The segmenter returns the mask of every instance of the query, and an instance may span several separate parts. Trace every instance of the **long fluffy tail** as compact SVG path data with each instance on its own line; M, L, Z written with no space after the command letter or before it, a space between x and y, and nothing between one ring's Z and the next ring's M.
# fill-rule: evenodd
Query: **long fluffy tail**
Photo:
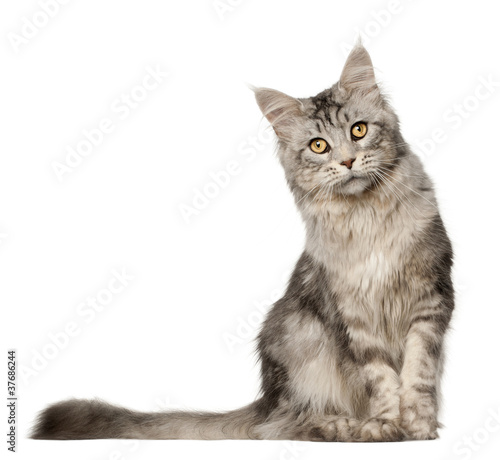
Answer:
M223 413L183 412L164 412L152 413L136 412L97 400L78 400L74 399L53 404L41 412L31 435L33 439L71 440L86 439L126 438L131 439L253 439L252 430L260 421L258 406L259 400L241 409Z

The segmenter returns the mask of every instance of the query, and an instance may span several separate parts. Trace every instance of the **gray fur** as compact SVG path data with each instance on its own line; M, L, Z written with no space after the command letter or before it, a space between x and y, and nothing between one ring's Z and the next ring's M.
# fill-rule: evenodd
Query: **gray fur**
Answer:
M401 136L397 117L377 86L370 57L360 44L349 55L339 83L312 98L297 99L274 90L262 88L255 90L258 105L273 127L279 139L278 154L289 185L306 225L307 233L305 249L296 267L284 296L271 309L259 335L258 348L262 369L261 398L245 408L223 414L185 413L138 413L94 401L68 401L56 404L43 411L32 435L39 439L138 438L155 439L288 439L324 441L396 441L406 439L433 439L437 437L439 400L439 385L443 364L443 340L454 306L451 276L452 249L438 211L432 185L421 164ZM322 154L314 153L308 146L317 137L329 143L329 150ZM366 123L368 129L365 137L356 140L351 134L351 127L358 122ZM351 169L341 164L354 159Z

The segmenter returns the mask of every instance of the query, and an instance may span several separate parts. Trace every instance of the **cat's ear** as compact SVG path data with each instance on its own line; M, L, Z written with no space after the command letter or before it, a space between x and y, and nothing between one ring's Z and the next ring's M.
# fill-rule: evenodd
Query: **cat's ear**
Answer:
M350 92L354 90L361 90L365 92L370 92L378 89L375 78L373 65L370 57L367 51L359 41L349 55L344 66L339 82L339 88Z
M289 139L295 125L296 119L303 114L302 105L301 101L285 94L279 91L267 88L252 88L255 94L256 100L259 107L263 114L271 124L278 137L284 140Z

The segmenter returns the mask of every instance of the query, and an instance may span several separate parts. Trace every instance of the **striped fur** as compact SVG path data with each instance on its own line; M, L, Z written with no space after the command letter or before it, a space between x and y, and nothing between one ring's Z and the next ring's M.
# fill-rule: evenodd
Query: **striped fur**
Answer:
M305 249L297 264L285 294L269 312L257 340L262 372L261 397L245 408L222 414L173 412L169 413L138 413L96 401L72 400L55 404L41 413L32 437L39 439L139 438L144 439L289 439L319 441L397 441L407 439L433 439L438 436L439 384L443 366L443 340L450 321L454 303L451 277L452 249L437 207L432 185L419 160L411 151L401 136L397 117L377 86L370 57L361 45L350 54L338 83L312 98L297 99L270 89L255 89L257 102L279 137L278 152L287 180L306 225L307 235ZM315 137L325 139L331 148L323 154L316 154L308 146ZM367 135L358 141L350 135L351 126L357 122L367 123ZM347 159L354 159L351 169L344 165Z

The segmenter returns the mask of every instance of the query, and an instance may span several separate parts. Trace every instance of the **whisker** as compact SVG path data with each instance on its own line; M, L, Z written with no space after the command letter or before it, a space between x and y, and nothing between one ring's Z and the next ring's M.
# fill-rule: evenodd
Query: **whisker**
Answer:
M400 203L401 205L406 211L408 215L416 226L416 222L413 215L405 204L402 197L395 189L396 187L388 181L388 179L381 175L380 172L375 172L385 185L386 184L389 189L397 199ZM413 205L412 206L416 209Z
M404 183L405 182L400 181L394 177L391 178L408 189L412 192L419 196L425 200L430 204L436 209L438 209L437 206L425 197ZM382 171L380 172L383 174L385 174L389 177L391 177L392 176L388 176L387 173L385 173Z
M405 177L410 177L423 178L426 176L423 174L416 174L418 175L413 174L409 174L403 171L403 173ZM384 170L385 171L390 172L394 171L393 170L379 166L379 168ZM404 169L402 168L398 168L398 170L400 169ZM385 163L380 162L383 164Z

